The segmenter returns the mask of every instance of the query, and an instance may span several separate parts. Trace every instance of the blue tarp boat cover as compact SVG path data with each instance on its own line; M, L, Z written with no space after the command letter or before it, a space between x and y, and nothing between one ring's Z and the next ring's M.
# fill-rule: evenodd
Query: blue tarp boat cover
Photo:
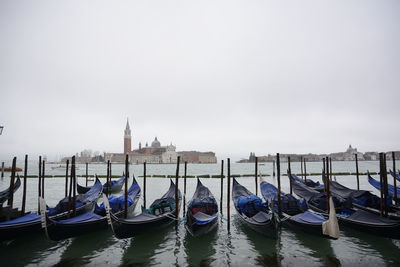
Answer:
M322 185L318 182L320 181L314 182L313 180L306 178L306 180L305 184L308 186L314 188L312 189L320 190L324 189L324 185ZM294 174L291 174L292 178L298 182L299 182L304 184L304 180L299 178L299 177Z
M111 187L118 185L119 185L124 182L125 178L125 176L123 176L117 180L112 180L111 183ZM107 188L109 184L107 182L102 185L104 186L102 187Z
M108 199L110 206L112 214L113 213L123 210L124 210L125 206L125 195L122 195L118 197L114 196L109 197ZM128 207L132 205L137 196L140 192L141 191L140 187L136 181L135 179L128 191L128 196L127 201L128 199ZM96 205L95 208L95 213L103 215L105 215L105 207L103 202L100 206Z
M306 212L299 214L301 215L295 216L293 218L295 221L308 223L315 224L321 224L327 220L323 217L324 216L318 215L309 211L306 211Z
M251 195L247 197L245 196L240 196L236 199L235 204L235 205L240 212L247 215L249 218L253 213L253 215L257 213L259 211L263 210L263 206L262 199L259 197L255 195Z
M396 180L400 181L399 173L396 173L396 177L394 174L392 170L390 170L390 174L393 175L391 176L396 178Z
M24 216L11 220L3 222L0 223L0 226L3 226L17 224L27 223L35 221L40 221L41 215L35 213L31 213Z
M369 175L368 178L369 183L374 187L380 191L380 182L376 180ZM392 201L392 197L394 197L394 186L390 184L388 184L388 192L391 197L390 198L390 202ZM400 198L400 189L398 186L397 189L397 198ZM388 201L389 203L389 199L388 197Z
M57 221L54 222L59 223L69 223L82 222L86 221L97 220L102 218L102 216L96 214L91 212L88 212L81 215L68 219Z

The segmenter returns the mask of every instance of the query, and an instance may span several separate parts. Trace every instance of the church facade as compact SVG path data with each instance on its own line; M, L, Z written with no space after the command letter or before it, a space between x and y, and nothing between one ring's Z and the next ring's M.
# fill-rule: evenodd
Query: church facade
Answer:
M124 153L104 153L104 160L106 161L110 160L110 162L121 162L121 163L125 161L125 155L128 154L129 160L132 164L151 163L176 163L177 161L178 154L176 151L176 147L171 143L170 145L162 146L156 136L150 147L146 141L146 145L142 147L142 143L139 143L139 148L132 150L132 138L130 126L127 119L126 127L124 131Z

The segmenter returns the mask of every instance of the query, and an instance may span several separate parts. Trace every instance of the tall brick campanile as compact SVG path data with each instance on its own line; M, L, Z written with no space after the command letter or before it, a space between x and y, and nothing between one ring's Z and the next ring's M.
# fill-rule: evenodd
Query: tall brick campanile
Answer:
M124 154L131 152L131 132L128 119L127 118L126 128L124 132Z

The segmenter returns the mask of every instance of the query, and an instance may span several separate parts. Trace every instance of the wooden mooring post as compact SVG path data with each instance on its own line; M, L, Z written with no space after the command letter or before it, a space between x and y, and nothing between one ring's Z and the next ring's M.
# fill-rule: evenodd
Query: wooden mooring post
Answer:
M126 220L128 213L128 204L127 199L128 191L128 187L129 169L129 158L128 154L126 154L125 161L125 182L124 199L124 217Z
M42 166L42 158L43 157L39 156L39 163L38 178L38 196L41 197L41 182Z
M397 193L396 176L396 170L395 157L395 153L393 150L392 154L393 168L394 177L393 175L394 194L394 201L397 206L398 204ZM399 175L400 177L400 172Z
M44 189L45 173L45 160L43 160L42 163L42 183L41 187L42 191L41 195L43 199L44 197Z
M292 187L292 183L291 168L291 163L290 156L288 156L288 171L287 169L289 178L290 191L291 196L293 193Z
M278 152L276 155L277 173L278 191L277 191L278 209L278 213L280 217L282 215L281 208L281 197L280 199L281 191L280 174L280 157ZM291 178L290 176L289 179Z
M146 208L146 160L143 164L143 177L144 175L143 182L143 206L145 210Z
M387 168L386 153L384 153L383 156L383 160L384 160L383 164L384 170L383 168L383 173L384 191L384 212L386 218L388 215L388 208L387 201L389 196L388 195L388 187L387 172Z
M275 160L273 160L273 177L275 177Z
M304 163L304 181L305 183L307 178L306 163L306 158L303 159Z
M221 182L220 187L221 191L220 196L220 209L221 215L223 214L223 210L222 206L223 200L223 185L224 169L224 160L222 160L221 163L221 180L220 180Z
M357 190L360 190L359 180L359 176L358 161L358 156L356 152L355 156L356 170L357 186Z
M329 171L330 169L330 180L332 180L333 171L332 170L332 159L331 156L329 159L330 167Z
M302 155L300 159L301 167L301 178L304 180L303 165L303 158Z
M13 205L14 189L15 180L16 164L16 157L14 157L12 163L12 169L10 183L9 193L9 197L7 205L11 207L12 209Z
M185 160L184 165L184 188L183 203L184 208L183 211L184 217L186 213L186 186L187 170L187 163Z
M86 188L88 185L88 162L86 162Z
M383 175L383 153L379 153L380 169L379 173L380 175L380 215L383 216L384 216L384 194Z
M230 198L231 194L230 193L231 189L230 187L231 183L230 170L230 158L228 158L227 161L227 178L228 176L227 185L227 223L228 221L227 226L228 231L230 231Z
M22 203L21 212L21 216L23 216L25 214L26 200L27 181L27 177L28 161L28 155L25 155L24 170L24 177L23 194Z
M3 180L4 176L4 162L2 162L1 171L1 177Z
M323 162L322 175L322 179L324 186L324 192L327 192L326 179L325 174L324 176L325 170L325 166L326 168L325 163L325 158L322 158Z
M327 207L327 211L329 214L330 206L330 200L329 202L330 194L330 181L328 176L327 175L329 171L329 161L327 157L326 159L326 167L324 167L323 176L325 178L326 188L326 195Z
M71 158L71 162L70 179L69 186L68 203L68 209L67 218L70 218L71 213L72 197L72 193L73 177L73 170L72 163L74 160L75 155Z
M258 193L258 178L257 180L258 174L258 157L255 157L255 194L257 197Z
M68 176L69 164L69 160L67 160L66 163L66 168L65 183L65 197L69 196L68 195Z
M179 170L180 160L180 156L178 156L177 159L176 175L175 182L175 208L176 226L178 225L179 211L179 196L178 192L179 188L178 182L179 176Z
M73 187L73 196L72 203L73 215L75 218L76 214L76 182L76 171L75 156L73 156L72 161L73 177L72 175Z
M108 196L110 192L109 193L111 184L110 182L111 178L110 180L110 160L108 160L107 163L107 171L106 180L107 186L106 195ZM127 177L126 179L127 175L125 178L126 181Z

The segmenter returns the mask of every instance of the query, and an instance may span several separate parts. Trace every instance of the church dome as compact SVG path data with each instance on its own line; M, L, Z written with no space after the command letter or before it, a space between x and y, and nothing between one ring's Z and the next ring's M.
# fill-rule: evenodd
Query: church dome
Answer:
M158 142L157 137L154 138L156 139L152 142L151 147L160 147L161 145L159 141Z

